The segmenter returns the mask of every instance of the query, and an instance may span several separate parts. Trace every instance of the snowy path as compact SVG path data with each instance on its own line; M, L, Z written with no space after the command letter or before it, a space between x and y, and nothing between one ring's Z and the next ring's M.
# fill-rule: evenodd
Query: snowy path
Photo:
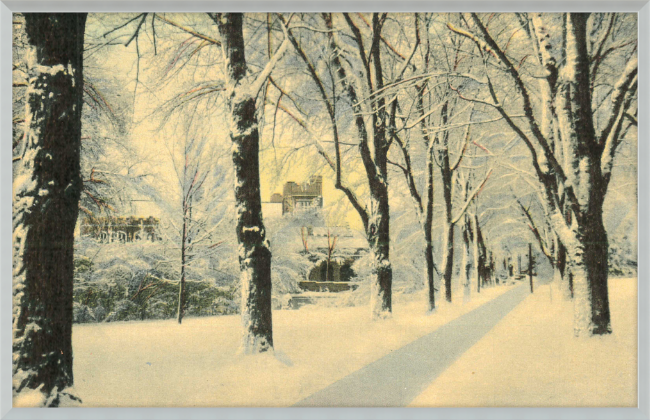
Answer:
M466 314L442 326L433 332L414 341L376 361L354 372L297 403L295 406L309 406L314 407L335 406L362 407L367 406L402 407L407 405L426 389L431 382L486 334L530 293L528 284L522 284Z
M576 338L573 333L573 304L560 298L557 288L550 290L548 285L541 285L481 339L433 381L426 390L410 403L410 407L636 407L638 402L637 373L637 282L635 278L610 278L608 282L613 333L606 336Z

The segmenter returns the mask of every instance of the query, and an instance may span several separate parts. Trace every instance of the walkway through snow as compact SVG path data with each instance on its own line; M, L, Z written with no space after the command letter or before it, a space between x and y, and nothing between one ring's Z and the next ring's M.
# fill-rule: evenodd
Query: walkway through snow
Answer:
M499 321L522 301L530 292L526 284L522 284L474 310L444 325L430 334L424 336L351 374L296 404L298 406L312 406L316 407L333 406L354 406L367 407L371 406L398 407L406 406L426 388L432 381L495 326Z
M575 338L572 333L572 304L557 299L557 291L551 296L548 285L542 286L529 296L473 347L466 352L433 382L424 392L411 402L411 406L482 407L550 406L561 407L637 407L637 281L633 278L614 278L609 280L609 293L613 332L610 336Z
M435 330L511 290L513 285L485 288L469 302L449 304L442 302L434 315L426 315L426 293L394 296L394 318L378 322L371 322L368 307L326 308L307 306L295 311L283 310L273 312L275 353L255 356L237 356L240 328L239 316L188 318L180 326L175 320L109 323L75 325L73 329L74 369L76 387L85 407L102 406L290 406Z

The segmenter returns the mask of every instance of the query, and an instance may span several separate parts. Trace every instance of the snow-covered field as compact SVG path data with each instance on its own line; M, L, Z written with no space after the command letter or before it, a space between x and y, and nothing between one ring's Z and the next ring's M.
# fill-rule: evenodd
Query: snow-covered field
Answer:
M75 389L86 407L99 406L289 406L508 290L511 286L488 288L465 304L442 305L435 314L426 316L424 295L395 301L393 319L371 323L367 307L341 308L304 307L295 311L274 311L275 353L256 356L238 356L239 316L227 316L187 319L179 326L174 320L74 325L73 333ZM635 406L637 402L637 330L636 279L610 279L610 288L613 334L609 336L577 339L572 336L572 313L570 304L561 301L556 290L551 296L550 286L540 286L493 329L435 380L411 405L416 406Z
M393 319L371 323L369 307L327 308L307 306L295 311L285 310L273 312L275 355L237 356L240 333L238 315L187 319L179 326L175 320L89 324L77 324L73 329L74 369L76 390L86 407L99 406L289 406L396 349L434 330L441 325L473 309L508 290L512 286L500 286L486 289L465 304L441 304L436 313L427 316L425 294L396 296Z
M607 336L577 339L572 336L572 312L570 304L559 301L557 291L551 296L548 284L540 287L509 314L493 329L434 381L411 405L416 406L599 406L637 406L637 278L627 279L610 279L609 286L613 333Z

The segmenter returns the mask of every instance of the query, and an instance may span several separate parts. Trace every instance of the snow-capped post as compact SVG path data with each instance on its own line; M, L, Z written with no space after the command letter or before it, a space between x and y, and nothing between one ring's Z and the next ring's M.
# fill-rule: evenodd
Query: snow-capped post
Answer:
M73 384L72 353L73 285L73 250L75 225L77 220L79 200L83 185L80 170L83 48L86 13L63 13L59 14L25 13L25 28L28 39L27 57L29 76L27 96L25 131L21 161L14 175L13 250L13 384L14 402L26 393L41 393L39 405L53 407L78 401L71 388Z
M222 48L225 59L226 103L228 110L229 128L232 145L232 158L235 171L235 185L234 189L237 218L236 232L238 241L242 300L241 305L242 324L244 328L241 352L247 354L261 353L273 349L271 284L271 254L262 217L260 186L259 147L259 133L256 100L259 93L274 67L287 49L286 27L282 25L285 35L285 39L272 58L254 80L249 80L248 69L245 54L245 43L243 33L243 13L215 13L209 15L218 26L222 40Z

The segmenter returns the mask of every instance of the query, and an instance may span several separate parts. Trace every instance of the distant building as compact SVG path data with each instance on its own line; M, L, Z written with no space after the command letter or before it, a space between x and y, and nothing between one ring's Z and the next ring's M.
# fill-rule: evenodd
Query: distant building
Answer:
M309 182L301 185L291 181L285 183L283 190L282 202L283 206L282 210L282 214L291 213L304 210L315 207L319 208L323 208L322 183L322 176L311 176ZM274 194L276 200L279 200L279 194Z
M311 176L308 183L301 184L291 181L285 183L283 190L283 194L276 193L272 194L269 202L262 202L262 211L264 219L270 219L280 217L286 214L301 212L310 209L323 207L322 184L322 176Z
M345 226L328 226L322 211L323 204L322 181L321 176L313 176L308 183L300 185L294 182L287 182L284 187L284 195L274 194L269 205L282 201L284 222L278 230L272 233L270 241L274 247L280 246L283 253L292 254L307 265L298 283L298 287L303 291L292 296L292 304L299 305L311 302L315 299L326 298L329 293L354 290L360 286L353 268L354 263L369 252L367 241L364 234ZM308 292L328 292L314 295Z
M80 222L79 233L83 236L91 237L103 243L147 241L150 242L156 242L162 240L159 232L160 220L160 209L153 200L141 196L137 196L130 200L129 204L120 211L121 215L114 215L102 217L86 216Z
M106 217L87 217L82 220L80 230L80 235L91 237L103 243L147 241L154 242L161 240L158 231L160 220L153 217L123 217L110 216Z

